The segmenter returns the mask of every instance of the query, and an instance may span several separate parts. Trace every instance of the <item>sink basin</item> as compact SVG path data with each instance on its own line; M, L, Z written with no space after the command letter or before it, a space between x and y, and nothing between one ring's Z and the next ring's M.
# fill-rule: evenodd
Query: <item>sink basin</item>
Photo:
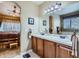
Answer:
M46 35L43 33L41 33L41 35Z
M58 36L62 39L65 39L67 37L65 36Z

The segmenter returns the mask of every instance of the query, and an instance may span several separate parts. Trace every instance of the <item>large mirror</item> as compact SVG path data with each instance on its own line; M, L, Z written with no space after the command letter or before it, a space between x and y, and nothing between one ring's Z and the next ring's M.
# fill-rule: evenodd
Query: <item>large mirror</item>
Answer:
M73 34L71 33L75 31L78 32L79 30L79 8L75 8L76 7L79 5L79 3L75 2L71 1L73 2L57 2L55 1L53 5L53 2L49 2L48 6L47 7L39 6L44 8L41 9L44 11L40 11L40 16L41 14L40 19L42 20L39 20L40 22L39 21L40 25L39 24L40 27L38 28L42 29L39 31L45 32L45 29L47 29L48 33L52 34L56 34L60 32L60 34L64 33L65 35L65 33L69 34ZM46 20L48 22L46 24L48 25L44 26L42 24L43 20ZM55 9L53 8L57 5L60 6L56 8L58 9ZM72 8L74 7L75 9ZM44 4L46 4L45 2Z

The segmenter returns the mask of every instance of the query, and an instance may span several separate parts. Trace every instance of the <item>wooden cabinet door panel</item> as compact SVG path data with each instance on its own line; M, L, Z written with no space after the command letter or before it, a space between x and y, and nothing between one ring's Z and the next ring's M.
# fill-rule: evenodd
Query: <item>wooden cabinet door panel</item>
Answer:
M37 54L42 57L43 57L44 54L43 51L44 50L43 39L38 38L37 41Z
M59 57L62 58L70 58L71 56L71 51L68 49L64 47L60 46L59 45L59 50L60 52Z
M44 57L47 58L55 58L55 43L48 41L45 40L44 43Z
M60 45L56 44L56 58L57 58L61 57L58 55L60 55L60 51L59 46Z
M71 50L61 45L57 44L56 45L56 58L71 58Z
M32 36L32 48L34 52L37 52L37 38Z

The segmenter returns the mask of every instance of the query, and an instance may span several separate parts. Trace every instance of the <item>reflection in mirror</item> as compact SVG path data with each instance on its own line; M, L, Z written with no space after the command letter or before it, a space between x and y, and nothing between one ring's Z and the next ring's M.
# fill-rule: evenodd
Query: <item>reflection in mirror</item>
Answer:
M1 28L1 23L2 23L0 20L0 26Z
M53 32L53 22L52 24L53 20L53 16L49 16L49 33L52 34Z
M71 32L69 31L74 32L74 31L78 32L79 30L79 13L77 12L73 12L71 15L70 13L66 15L62 15L60 16L61 18L61 23L62 31L66 31Z

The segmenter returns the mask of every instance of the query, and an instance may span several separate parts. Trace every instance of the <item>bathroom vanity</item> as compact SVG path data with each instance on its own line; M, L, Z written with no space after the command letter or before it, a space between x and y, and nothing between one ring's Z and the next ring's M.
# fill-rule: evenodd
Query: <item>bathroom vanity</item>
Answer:
M71 42L69 37L61 38L60 35L54 34L47 34L43 35L39 34L32 34L31 41L32 43L32 47L33 51L41 57L46 58L71 58L72 57L71 54L72 42Z

